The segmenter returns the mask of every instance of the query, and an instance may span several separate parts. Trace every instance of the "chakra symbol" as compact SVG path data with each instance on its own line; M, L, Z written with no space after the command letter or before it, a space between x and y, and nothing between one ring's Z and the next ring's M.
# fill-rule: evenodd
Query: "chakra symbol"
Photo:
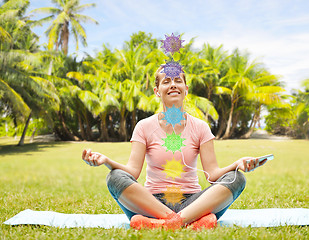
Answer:
M180 48L182 48L182 42L184 42L184 40L180 40L180 35L178 36L174 36L173 32L171 36L169 36L165 35L166 39L164 40L159 40L164 44L160 47L165 49L165 53L171 52L171 54L174 54L175 52L179 52Z
M163 172L165 172L167 176L167 178L169 177L173 178L174 181L176 177L181 177L181 173L185 172L184 171L183 169L184 165L181 162L181 160L178 160L178 161L173 158L173 159L169 161L167 160L166 164L161 166L165 167L164 168Z
M173 154L177 151L181 151L181 147L186 146L183 143L183 142L185 139L186 138L181 138L181 134L178 135L173 132L171 133L173 134L166 134L167 136L166 138L162 138L162 139L165 143L162 146L166 147L168 149L165 151L172 151L173 153Z
M162 69L161 73L166 73L165 78L171 78L173 81L175 77L176 78L180 78L180 73L183 73L182 67L179 63L179 62L172 60L163 65L160 65L163 67L163 71Z
M173 105L171 108L167 107L165 108L168 109L164 112L162 113L166 116L161 120L165 120L167 121L166 125L171 124L172 124L173 128L176 124L180 124L181 126L181 120L185 120L185 118L183 116L185 112L183 112L181 111L181 107L177 108Z
M175 186L167 186L167 190L164 192L164 198L166 199L167 203L172 203L170 204L175 205L176 203L180 203L184 198L183 191L182 192L180 185L179 187Z

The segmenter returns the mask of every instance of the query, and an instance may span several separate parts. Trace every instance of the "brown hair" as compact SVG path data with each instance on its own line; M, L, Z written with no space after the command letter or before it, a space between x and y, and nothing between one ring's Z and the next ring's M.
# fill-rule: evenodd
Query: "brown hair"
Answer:
M158 89L160 83L159 78L159 74L162 69L163 69L164 65L161 65L157 70L155 74L155 84ZM186 85L186 78L184 73L181 74L183 74L183 78Z

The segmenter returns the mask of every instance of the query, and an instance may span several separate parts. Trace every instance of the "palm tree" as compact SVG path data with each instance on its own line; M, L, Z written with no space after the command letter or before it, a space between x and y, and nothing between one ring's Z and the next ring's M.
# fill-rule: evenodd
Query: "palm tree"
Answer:
M74 35L74 39L76 42L76 51L79 47L79 38L81 41L83 46L87 46L86 33L84 28L80 22L93 22L97 24L99 23L89 16L78 14L83 10L90 7L94 7L96 5L93 3L80 5L80 0L51 0L57 7L45 7L36 9L31 12L42 12L47 13L51 15L42 19L37 21L34 25L40 25L46 22L52 21L52 23L46 32L48 39L48 50L53 50L54 46L57 52L60 46L64 54L67 55L69 46L69 37L70 33Z
M152 49L145 47L142 42L136 46L134 45L134 41L129 42L126 42L125 49L117 51L117 56L119 60L117 64L113 69L115 70L115 75L117 82L117 90L120 107L120 134L122 139L127 140L126 120L128 112L132 112L131 130L135 127L137 119L136 113L140 105L143 109L145 108L138 103L141 101L145 102L145 100L148 96L140 93L150 94L149 83L149 76L152 76L156 69L156 65L152 59L160 59L163 63L164 54L160 51L156 49L150 50Z
M100 121L99 129L100 131L100 135L99 139L102 141L106 141L110 140L107 130L106 122L106 118L108 113L113 107L118 108L119 104L115 96L116 95L114 89L109 86L113 84L111 84L110 73L107 71L110 70L108 66L104 66L97 60L92 61L86 61L82 63L89 68L89 73L73 72L66 73L68 77L76 79L78 81L78 85L82 88L78 91L77 97L80 103L78 109L76 109L78 116L79 125L83 139L87 139L89 140L93 137L88 135L91 131L91 127L88 120L87 114L90 112L94 118L99 117ZM87 132L88 137L85 137L83 119L85 119L88 133Z
M309 139L309 79L305 79L302 83L302 86L305 88L304 91L300 90L293 94L294 100L293 104L293 108L295 115L295 120L293 126L294 136L298 137L303 138Z
M21 122L25 122L24 130L18 145L23 145L26 131L31 117L36 116L47 116L43 111L48 111L49 107L57 103L57 96L53 95L53 90L49 83L37 79L31 76L39 64L40 54L35 53L38 49L37 38L30 30L28 18L23 16L29 4L29 1L18 0L20 1L8 1L2 6L0 14L0 24L5 37L0 46L0 91L4 93L0 95L0 100L5 107L7 113L11 115L16 123Z
M243 138L249 138L253 132L258 121L259 121L261 112L262 110L262 106L268 106L272 105L272 106L276 105L277 107L286 105L285 104L279 94L285 91L286 90L279 86L254 86L254 89L246 95L246 99L250 101L250 104L253 110L253 116L247 132L240 137Z
M221 80L221 82L226 84L226 86L220 86L216 87L216 94L226 94L230 96L230 102L231 104L229 112L226 130L222 138L228 138L232 135L231 127L233 115L235 108L240 100L248 91L252 91L253 85L252 81L256 74L255 69L258 64L254 62L250 63L248 59L248 55L241 55L238 49L235 49L229 62L229 69L226 75Z
M215 48L211 46L208 44L204 44L203 48L202 49L199 54L201 58L206 60L206 64L203 69L203 75L201 75L201 80L202 84L206 87L206 92L205 97L209 100L211 101L214 94L215 88L215 87L219 85L220 81L220 78L224 76L226 73L228 69L227 62L230 57L225 50L224 52L223 49L223 45L218 46L220 47Z
M235 49L230 59L228 72L222 79L222 86L216 86L216 94L225 94L230 97L230 108L225 132L222 138L229 138L234 133L241 116L243 116L241 123L247 127L245 123L250 119L246 120L244 115L251 116L251 122L246 133L243 133L242 138L248 138L252 133L258 120L259 122L262 106L274 104L279 104L283 101L280 96L281 92L286 91L281 87L275 85L280 85L277 76L271 74L263 67L261 63L254 62L249 62L248 55L241 55L238 49Z

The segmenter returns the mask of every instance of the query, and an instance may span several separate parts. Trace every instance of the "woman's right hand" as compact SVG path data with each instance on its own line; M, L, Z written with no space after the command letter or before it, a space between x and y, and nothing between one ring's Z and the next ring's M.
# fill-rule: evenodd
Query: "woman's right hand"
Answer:
M86 150L85 148L82 153L82 158L88 165L93 166L99 166L105 163L106 163L107 159L108 158L104 155L100 153L96 152L92 152L91 149Z

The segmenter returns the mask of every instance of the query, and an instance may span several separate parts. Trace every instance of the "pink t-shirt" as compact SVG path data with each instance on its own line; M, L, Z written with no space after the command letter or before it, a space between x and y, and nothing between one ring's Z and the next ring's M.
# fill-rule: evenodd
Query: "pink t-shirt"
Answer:
M215 139L207 123L186 113L187 119L187 123L182 133L177 135L178 145L175 146L175 138L171 135L166 133L160 126L157 114L142 120L137 123L132 135L131 142L134 141L140 142L146 145L146 160L147 164L146 171L146 178L145 187L153 194L159 193L180 191L183 193L195 193L201 190L199 183L196 169L197 167L197 162L200 146L204 143L213 139Z

